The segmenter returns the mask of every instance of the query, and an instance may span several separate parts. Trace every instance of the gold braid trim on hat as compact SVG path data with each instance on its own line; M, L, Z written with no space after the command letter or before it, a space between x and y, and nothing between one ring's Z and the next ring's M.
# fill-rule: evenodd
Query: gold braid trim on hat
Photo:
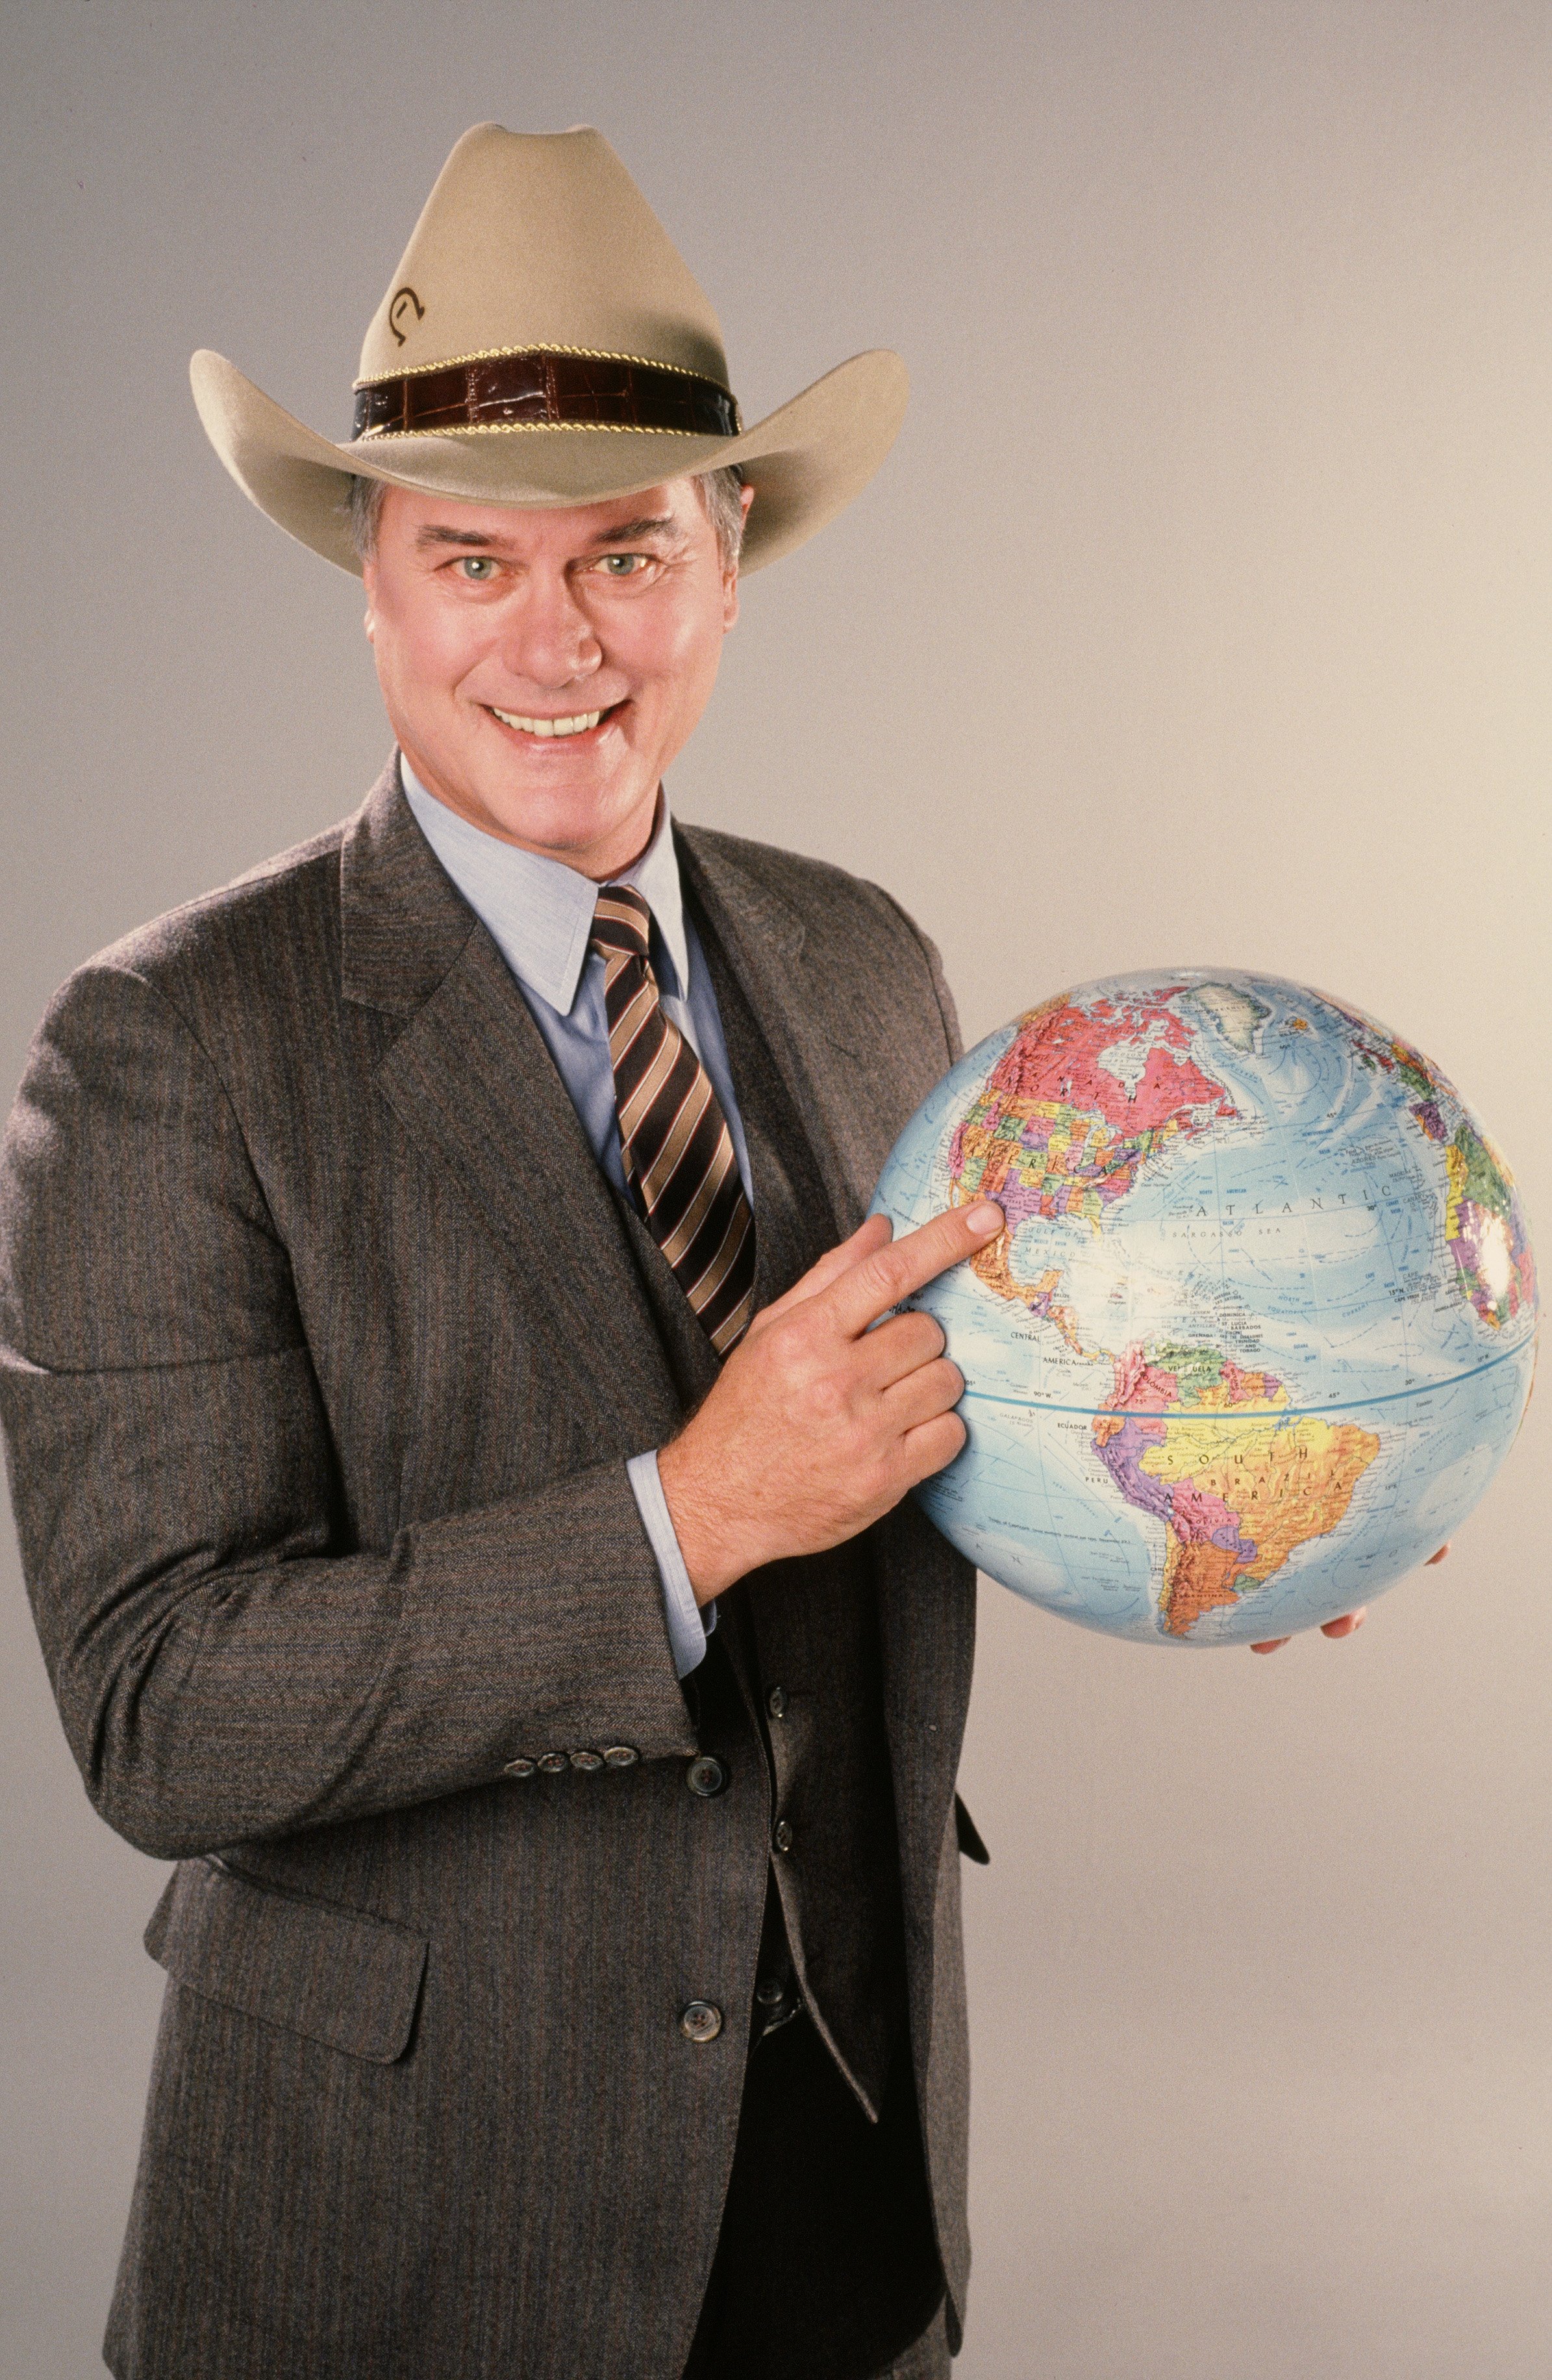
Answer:
M409 378L471 363L496 360L517 354L554 354L629 364L662 371L678 373L687 378L709 380L710 376L661 359L618 351L601 350L552 342L537 342L527 347L487 348L452 356L418 366L406 366L400 370L358 378L352 385L353 393L386 379Z
M369 431L347 443L358 448L409 439L436 438L475 438L491 435L600 433L693 439L712 435L707 432L630 423L571 422L547 422L467 423L439 428Z

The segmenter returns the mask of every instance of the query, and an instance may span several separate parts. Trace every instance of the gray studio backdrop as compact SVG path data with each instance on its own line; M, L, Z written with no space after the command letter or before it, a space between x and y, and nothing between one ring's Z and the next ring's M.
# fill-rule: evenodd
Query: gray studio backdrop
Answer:
M4 1090L55 982L104 941L354 808L386 748L353 584L264 523L226 481L198 431L184 371L197 344L222 348L306 419L344 435L358 339L447 147L470 121L606 129L717 300L749 416L866 345L898 346L915 381L908 427L875 489L811 548L751 583L713 709L673 783L684 814L819 855L883 880L940 940L971 1038L1064 983L1153 963L1256 966L1319 983L1379 1014L1445 1064L1507 1148L1552 1250L1546 913L1552 548L1552 16L1542 0L1158 0L979 5L435 0L13 0L0 22L4 263ZM975 2046L975 2278L964 2380L1536 2380L1552 2364L1552 1674L1545 1395L1499 1482L1445 1565L1394 1591L1354 1645L1179 1657L1091 1637L984 1586L980 1670L963 1782L994 1859L966 1877ZM92 2372L127 2192L161 1981L139 1943L161 1876L91 1814L57 1731L9 1549L0 1610L4 2148L0 2362L7 2380L78 2380Z

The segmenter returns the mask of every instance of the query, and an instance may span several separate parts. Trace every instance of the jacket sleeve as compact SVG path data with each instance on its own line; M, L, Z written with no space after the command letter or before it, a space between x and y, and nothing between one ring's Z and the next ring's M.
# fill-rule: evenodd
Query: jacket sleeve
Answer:
M951 1064L956 1063L964 1051L955 1001L948 984L937 945L896 899L879 886L870 888L905 926L926 963Z
M912 922L928 965L936 1002L943 1026L945 1040L952 1064L964 1053L955 1002L946 979L939 950L931 939Z
M104 963L71 978L40 1029L0 1155L0 1405L27 1585L64 1728L96 1808L117 1831L153 1856L186 1857L244 1840L383 1811L499 1779L507 1762L556 1750L628 1746L645 1759L696 1748L668 1641L659 1572L621 1459L478 1510L406 1526L383 1551L357 1549L285 1255L218 1074L177 1013L142 977Z

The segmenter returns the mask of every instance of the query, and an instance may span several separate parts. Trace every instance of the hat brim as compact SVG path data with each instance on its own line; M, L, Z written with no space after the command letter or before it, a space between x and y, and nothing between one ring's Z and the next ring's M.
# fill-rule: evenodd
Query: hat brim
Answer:
M200 420L224 467L256 505L288 533L333 563L359 576L348 510L349 481L358 476L466 502L555 508L613 499L684 476L737 464L755 491L740 565L746 573L794 550L862 492L888 453L903 419L908 390L905 364L890 350L872 350L855 356L735 439L653 431L539 427L385 435L349 444L328 442L285 411L223 356L204 349L193 356L189 376Z

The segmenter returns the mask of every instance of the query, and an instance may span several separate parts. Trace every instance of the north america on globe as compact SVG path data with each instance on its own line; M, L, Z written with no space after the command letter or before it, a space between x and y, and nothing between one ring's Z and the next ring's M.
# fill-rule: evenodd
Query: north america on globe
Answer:
M1178 1644L1240 1643L1315 1625L1368 1599L1425 1560L1475 1503L1516 1433L1534 1376L1538 1313L1534 1264L1523 1210L1506 1160L1437 1066L1359 1012L1296 984L1238 972L1182 971L1103 980L1044 1002L973 1050L922 1106L887 1163L874 1203L902 1232L942 1208L990 1196L1008 1218L1000 1239L913 1301L937 1315L966 1381L964 1452L916 1493L938 1525L992 1577L1069 1618L1112 1633Z

